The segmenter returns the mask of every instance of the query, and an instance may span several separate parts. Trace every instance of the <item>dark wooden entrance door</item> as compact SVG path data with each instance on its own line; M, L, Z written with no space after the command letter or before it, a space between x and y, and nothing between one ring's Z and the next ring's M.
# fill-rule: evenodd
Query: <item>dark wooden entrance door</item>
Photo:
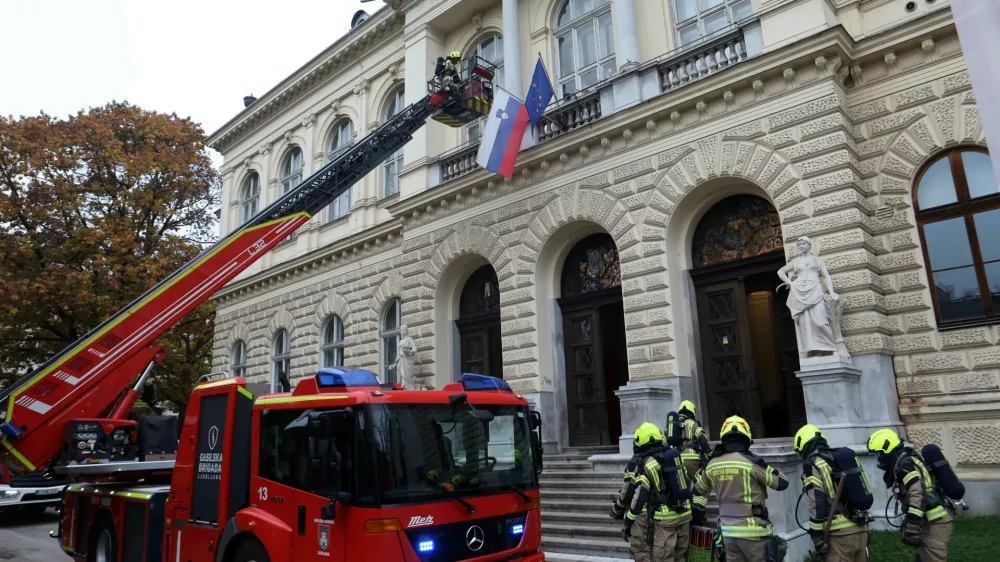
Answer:
M499 310L499 296L498 279L492 266L486 265L476 270L465 284L460 300L459 317L456 323L459 332L460 346L460 368L462 373L476 373L502 378L503 373L502 366L501 326Z
M755 376L747 321L745 292L741 282L737 280L730 280L699 287L697 293L699 320L701 324L701 334L704 375L708 397L708 410L711 435L718 436L723 420L732 415L742 416L751 426L751 431L756 435L764 435L761 420L759 389Z
M563 312L567 394L570 441L571 446L610 445L610 435L608 429L608 414L605 396L605 379L603 356L604 350L600 344L599 312L596 307Z

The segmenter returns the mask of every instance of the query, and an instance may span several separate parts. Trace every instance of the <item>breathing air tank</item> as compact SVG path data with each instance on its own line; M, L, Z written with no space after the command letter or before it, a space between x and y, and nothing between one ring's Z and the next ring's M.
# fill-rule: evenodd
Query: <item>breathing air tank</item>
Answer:
M677 501L684 501L690 499L692 495L690 483L688 481L686 469L681 461L680 452L674 448L670 448L663 452L659 457L660 468L670 494L673 499Z
M875 502L870 485L860 463L852 449L844 447L836 450L835 462L844 479L843 500L849 511L862 511L869 510Z
M926 464L928 469L933 475L941 492L948 497L957 501L964 499L965 487L954 472L952 468L940 449L936 444L927 444L921 449L921 454Z
M666 425L664 429L664 434L668 447L678 448L682 446L683 442L683 425L679 418L679 414L675 411L671 411L667 413L666 421Z

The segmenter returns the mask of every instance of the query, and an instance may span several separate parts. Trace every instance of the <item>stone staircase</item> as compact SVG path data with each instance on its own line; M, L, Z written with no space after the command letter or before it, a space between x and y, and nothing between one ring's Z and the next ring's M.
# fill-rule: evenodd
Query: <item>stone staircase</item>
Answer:
M542 530L542 549L546 555L546 560L558 562L582 561L593 562L623 562L632 560L628 546L620 536L621 524L609 517L608 512L623 482L622 475L627 459L617 463L612 462L596 464L587 460L591 455L614 453L618 450L598 449L578 449L559 454L545 455L544 469L540 478Z

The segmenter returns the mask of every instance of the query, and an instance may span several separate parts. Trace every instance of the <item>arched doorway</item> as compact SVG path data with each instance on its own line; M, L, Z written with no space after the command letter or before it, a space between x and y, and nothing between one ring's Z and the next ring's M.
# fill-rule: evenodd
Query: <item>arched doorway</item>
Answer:
M561 280L561 296L558 300L562 312L569 430L569 443L571 447L616 445L621 431L621 420L618 400L614 392L628 381L628 371L620 266L617 248L611 236L604 232L583 237L569 252L563 265Z
M485 265L475 270L464 285L459 302L459 317L456 323L460 337L461 373L477 373L502 378L502 351L500 331L500 299L498 278L492 265Z
M785 263L779 214L765 199L749 195L736 195L722 200L711 208L697 225L692 242L693 267L691 274L697 296L697 311L708 418L711 434L717 436L722 423L728 416L739 415L747 419L756 438L791 436L806 419L801 383L794 374L799 368L793 320L784 302L785 293L775 292L780 282L776 273Z

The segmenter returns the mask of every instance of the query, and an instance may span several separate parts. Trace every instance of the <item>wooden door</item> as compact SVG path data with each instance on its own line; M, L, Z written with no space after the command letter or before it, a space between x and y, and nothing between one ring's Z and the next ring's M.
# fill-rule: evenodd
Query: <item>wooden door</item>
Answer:
M486 374L495 376L501 375L489 372L490 361L489 336L488 329L484 327L460 329L461 339L461 373L468 373Z
M758 386L755 378L747 318L745 292L742 283L736 279L698 287L697 293L704 369L708 396L710 433L713 437L718 436L723 422L728 416L737 415L747 420L755 436L764 437Z
M611 443L608 427L608 413L605 394L604 364L600 342L598 309L595 307L563 312L567 394L567 402L569 418L569 445L575 447L583 446L606 445Z
M788 422L790 431L795 431L807 422L802 385L796 374L800 367L799 357L794 323L784 298L775 299L779 322L779 345L782 352L782 370L786 391L786 402L788 406ZM786 295L786 291L782 291L780 295Z

